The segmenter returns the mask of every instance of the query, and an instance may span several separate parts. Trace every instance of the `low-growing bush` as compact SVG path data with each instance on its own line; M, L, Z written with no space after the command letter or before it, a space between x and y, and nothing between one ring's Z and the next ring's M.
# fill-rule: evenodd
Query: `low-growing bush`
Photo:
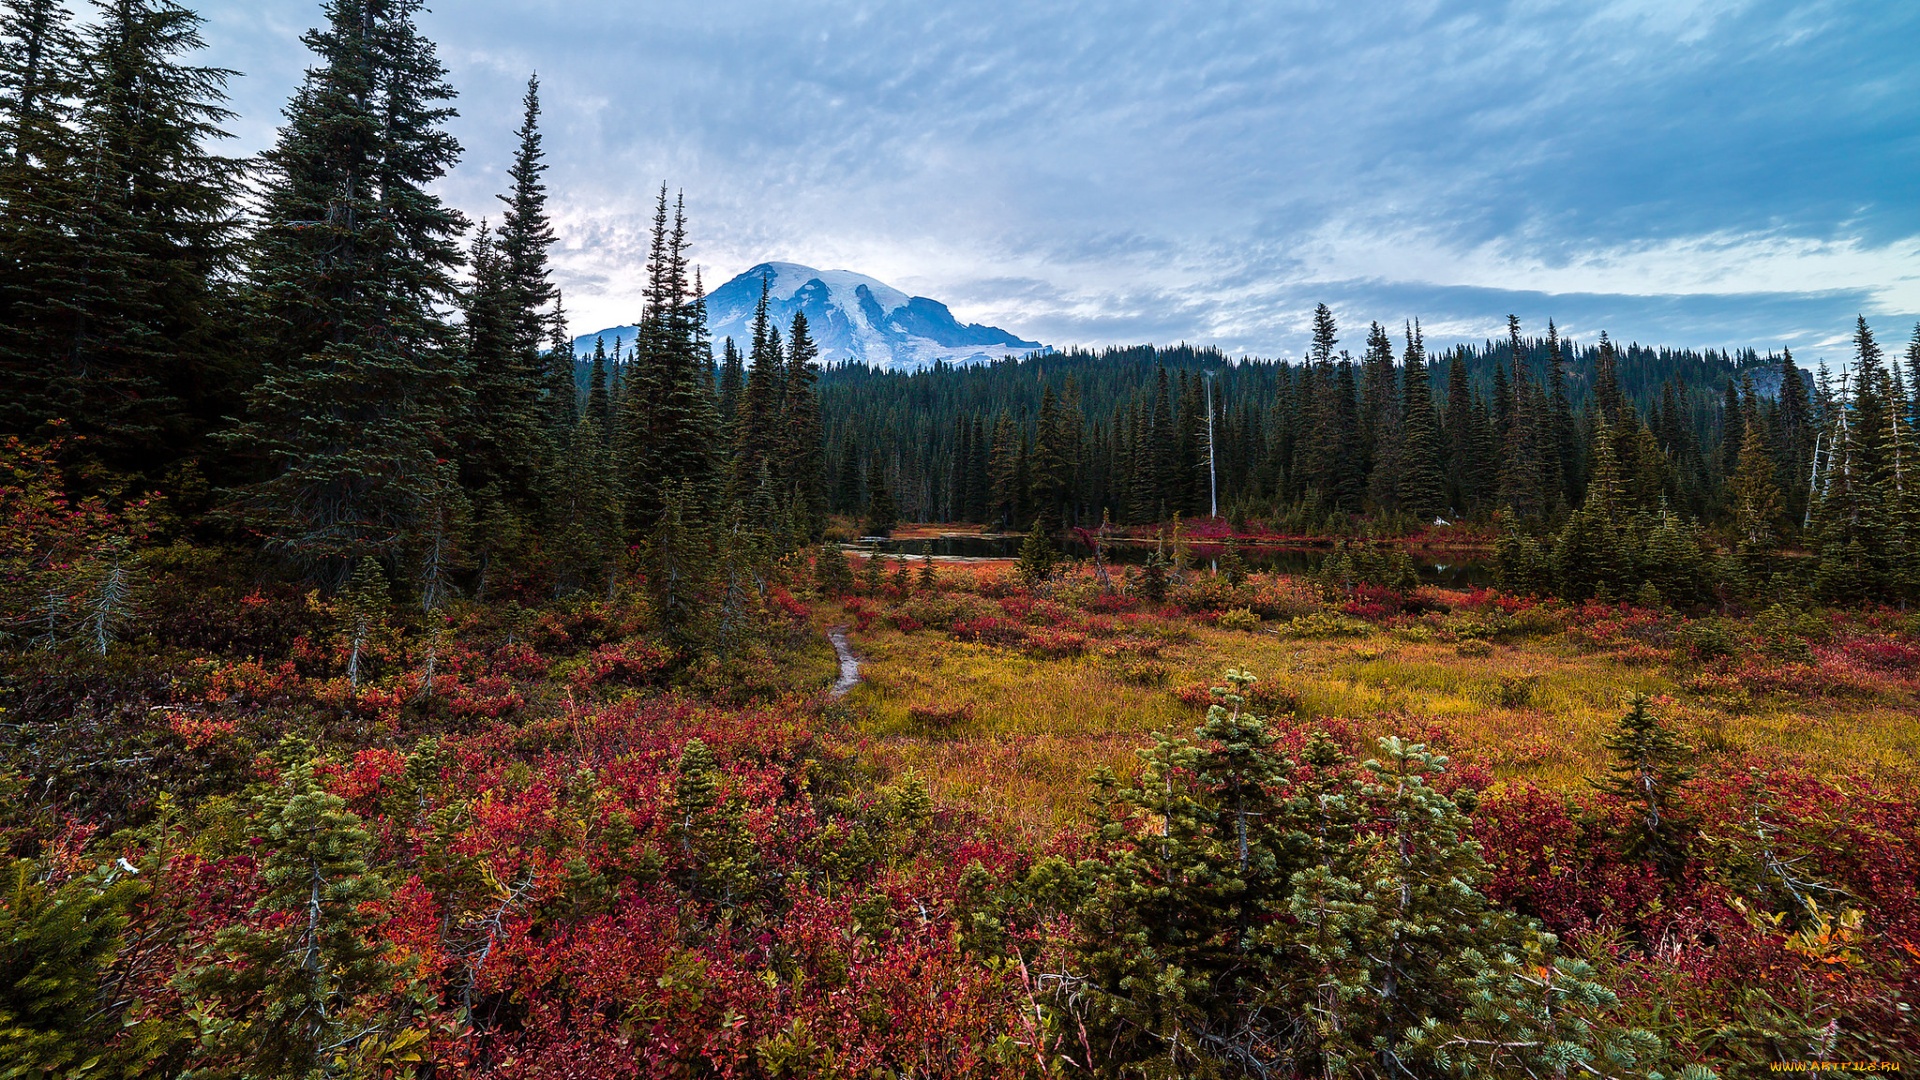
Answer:
M1323 612L1318 612L1288 620L1277 628L1278 632L1287 637L1311 640L1363 636L1372 632L1372 627L1367 623L1342 615Z
M1255 632L1260 629L1262 622L1261 616L1246 607L1223 612L1216 623L1221 629L1244 632Z
M1164 663L1148 659L1125 659L1118 666L1118 674L1121 680L1130 685L1145 687L1155 687L1164 686L1169 676L1169 670Z

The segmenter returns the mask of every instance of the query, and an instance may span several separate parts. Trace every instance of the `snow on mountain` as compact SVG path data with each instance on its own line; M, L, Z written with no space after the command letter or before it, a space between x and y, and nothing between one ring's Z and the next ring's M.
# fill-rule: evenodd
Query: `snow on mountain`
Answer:
M914 370L941 360L951 363L981 362L1044 348L996 327L959 323L944 304L924 297L911 297L871 277L843 270L822 271L790 262L759 263L713 291L708 297L708 323L718 354L720 341L731 336L744 354L751 343L753 321L764 279L768 290L770 321L786 336L795 310L805 313L823 363L859 360L877 368ZM617 337L631 343L636 329L626 325L575 338L576 354L590 357L596 338L604 338L610 349Z

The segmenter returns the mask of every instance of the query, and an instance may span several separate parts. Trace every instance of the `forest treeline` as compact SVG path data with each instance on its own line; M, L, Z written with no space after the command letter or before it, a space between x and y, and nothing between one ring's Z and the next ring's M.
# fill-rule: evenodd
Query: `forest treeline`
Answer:
M1405 325L1397 342L1377 321L1368 328L1362 356L1343 350L1332 312L1320 305L1308 358L1298 363L1233 360L1213 349L1143 347L1048 354L974 367L937 366L915 373L884 372L858 364L830 366L821 381L833 510L858 514L877 483L908 518L983 522L1006 528L1154 524L1213 512L1289 535L1350 533L1363 515L1374 526L1409 531L1433 520L1486 521L1500 514L1509 530L1532 538L1535 567L1514 574L1521 587L1580 593L1550 571L1550 547L1570 526L1629 534L1667 527L1699 554L1709 538L1735 550L1762 582L1779 547L1802 541L1846 556L1825 582L1839 600L1914 588L1915 505L1910 475L1920 385L1920 326L1901 358L1887 359L1863 317L1856 327L1853 364L1843 373L1799 368L1791 354L1696 352L1562 341L1553 325L1533 338L1510 316L1507 341L1428 352L1417 324ZM1625 551L1612 564L1627 592L1640 583Z

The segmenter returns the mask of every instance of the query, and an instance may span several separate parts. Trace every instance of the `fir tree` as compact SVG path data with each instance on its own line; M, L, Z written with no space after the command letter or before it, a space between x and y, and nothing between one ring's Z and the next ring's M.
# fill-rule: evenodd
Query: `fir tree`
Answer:
M1640 827L1629 846L1630 853L1649 859L1671 874L1678 871L1686 859L1690 822L1675 804L1677 792L1694 774L1688 764L1693 752L1652 714L1648 698L1637 694L1629 701L1629 710L1605 742L1615 757L1607 776L1593 782L1596 787L1636 809Z
M1029 586L1036 586L1043 583L1051 576L1057 554L1053 546L1051 535L1043 526L1042 521L1036 520L1028 529L1020 551L1016 571L1021 580Z
M877 460L870 464L866 487L869 494L866 510L864 527L867 535L885 537L898 525L899 516L895 503L889 491L882 468Z
M418 0L375 5L371 0L330 0L327 26L302 37L320 59L290 104L278 144L263 156L262 224L254 257L254 283L271 336L266 378L250 395L246 419L232 436L234 445L261 456L267 477L240 490L240 513L266 535L269 546L336 581L360 556L392 554L414 528L441 444L441 425L459 410L447 328L436 310L454 291L450 271L460 257L453 240L464 221L427 189L455 162L459 146L440 126L452 115L444 69L413 25Z
M23 138L7 140L30 154L18 171L0 169L0 196L42 200L44 206L13 205L0 216L7 244L18 289L0 288L7 332L0 333L0 357L26 377L24 406L34 412L62 402L95 459L115 470L158 476L182 455L199 450L199 438L238 402L233 390L250 381L224 281L236 266L238 163L205 150L232 114L221 105L229 70L184 65L179 57L202 47L199 16L166 0L96 0L97 13L77 56L77 158L69 159L70 177L32 177L34 157L48 162L58 151L24 112L16 113ZM23 93L43 104L58 81L22 72ZM46 24L43 46L63 37L56 22ZM28 10L21 29L31 37L38 16ZM50 226L65 235L62 242L43 230Z
M262 920L221 930L216 940L232 962L203 969L194 979L196 990L216 1000L231 1022L214 1029L212 1048L239 1056L249 1076L328 1077L354 1075L349 1063L354 1049L375 1042L393 1026L380 1007L396 976L375 934L381 920L373 912L389 890L369 864L372 841L362 822L316 780L312 762L300 762L289 768L261 809L260 826L266 845L263 874L265 889L255 907Z
M647 309L635 338L633 385L621 411L621 450L629 526L643 535L652 529L665 509L667 487L682 485L683 512L698 514L715 498L718 419L710 382L711 357L706 346L703 297L697 296L688 277L684 207L677 201L669 220L666 186L662 186L658 197L648 269ZM777 429L768 432L777 450Z
M579 420L579 403L574 346L567 333L566 318L560 296L556 290L554 315L549 325L549 338L544 359L544 404L550 444L557 448L570 438Z
M497 196L505 205L499 239L514 320L514 346L525 378L535 378L541 349L558 315L559 294L551 281L547 252L557 240L546 208L547 194L542 175L547 170L539 126L540 108L538 76L530 76L523 100L522 124L516 132L518 143L509 175L515 183L510 193Z
M148 890L137 879L115 867L104 867L55 887L32 861L14 861L0 884L6 895L0 906L0 1058L7 1062L10 1075L29 1077L81 1076L115 1078L151 1075L157 1059L176 1035L162 1020L130 1018L130 1002L103 1007L101 989L122 949L130 911Z
M826 486L824 450L816 383L819 368L817 347L813 343L805 314L795 311L788 340L788 356L783 379L784 398L779 455L780 468L805 517L809 537L816 536L824 529L826 514Z
M1400 505L1427 519L1446 505L1440 435L1437 428L1422 336L1418 325L1408 327L1403 380L1403 426L1397 455L1400 472L1397 486Z
M22 435L50 430L50 421L70 421L81 409L78 381L62 357L69 321L68 299L81 293L79 237L82 221L84 147L75 122L74 104L81 91L83 52L67 6L55 0L8 0L0 8L0 167L0 275L0 431Z
M749 355L749 364L735 442L742 461L749 464L760 461L773 450L779 422L779 411L784 395L783 381L785 365L777 329L773 327L768 314L770 279L763 279L761 293L756 309Z
M730 336L723 341L723 357L718 388L720 418L725 434L730 441L737 442L743 395L745 390L745 374L741 356Z

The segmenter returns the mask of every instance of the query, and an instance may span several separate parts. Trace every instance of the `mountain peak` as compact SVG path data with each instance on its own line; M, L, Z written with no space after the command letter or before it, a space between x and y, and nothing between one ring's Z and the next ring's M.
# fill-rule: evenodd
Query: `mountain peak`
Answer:
M930 298L910 296L872 277L846 270L821 270L792 262L771 261L757 264L714 290L707 298L709 329L715 342L730 336L744 352L751 339L752 325L764 280L768 295L770 320L785 332L796 310L805 314L823 362L859 361L884 369L914 370L936 362L973 363L1044 348L1039 342L1024 340L1000 328L959 323L944 304ZM590 355L596 336L632 338L633 327L615 327L575 340L576 352Z

